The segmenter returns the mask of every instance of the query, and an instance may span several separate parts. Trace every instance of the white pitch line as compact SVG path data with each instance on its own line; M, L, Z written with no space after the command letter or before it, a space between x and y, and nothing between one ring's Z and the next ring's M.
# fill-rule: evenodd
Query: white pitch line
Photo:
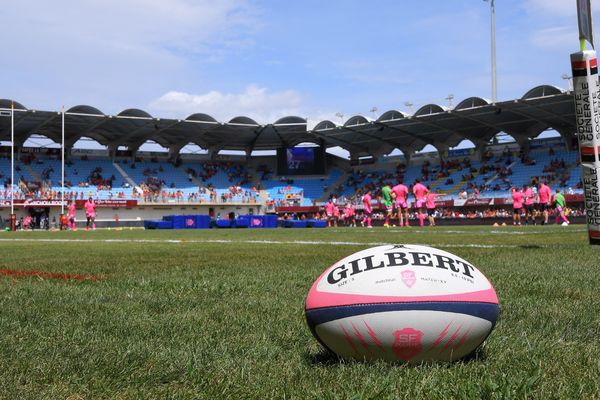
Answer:
M174 239L73 239L47 239L43 238L35 239L25 239L15 238L13 239L0 239L0 242L36 242L59 243L149 243L185 244L187 243L206 244L253 244L314 245L347 246L371 246L394 245L399 243L385 242L365 242L343 241L308 241L300 240L288 241L266 240L239 240L217 239L198 240ZM516 245L480 244L471 243L457 244L447 244L441 243L433 244L429 243L425 244L407 243L405 244L452 248L487 248L491 249L498 248L518 248L522 246ZM548 247L543 244L538 247Z

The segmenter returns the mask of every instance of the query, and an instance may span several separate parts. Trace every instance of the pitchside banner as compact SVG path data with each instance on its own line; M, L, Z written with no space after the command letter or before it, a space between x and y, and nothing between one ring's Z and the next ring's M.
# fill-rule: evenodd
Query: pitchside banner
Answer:
M573 77L575 108L577 131L582 168L582 177L584 188L585 205L590 244L600 245L600 184L599 180L600 168L600 82L598 76L598 69L596 51L586 51L571 54L571 60Z

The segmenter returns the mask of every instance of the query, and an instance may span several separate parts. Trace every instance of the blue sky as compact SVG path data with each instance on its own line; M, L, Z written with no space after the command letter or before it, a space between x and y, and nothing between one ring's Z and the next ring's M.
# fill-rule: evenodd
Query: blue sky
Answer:
M376 116L389 109L408 110L404 102L414 103L413 110L427 103L447 104L446 96L454 94L454 103L471 96L491 97L490 64L489 3L479 0L276 1L272 0L172 0L161 2L151 0L55 1L33 0L3 5L0 12L4 35L0 98L12 98L33 109L55 109L88 103L111 115L129 107L141 108L158 117L185 117L194 112L205 112L224 122L238 115L247 115L264 124L285 115L300 115L313 123L327 118L339 123L335 114ZM575 0L496 0L498 79L498 100L514 99L540 83L568 87L561 75L569 72L569 53L579 50Z

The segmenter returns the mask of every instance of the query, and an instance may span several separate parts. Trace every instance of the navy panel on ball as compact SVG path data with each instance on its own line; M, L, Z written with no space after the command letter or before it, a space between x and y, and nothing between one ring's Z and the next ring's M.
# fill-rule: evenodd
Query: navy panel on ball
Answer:
M307 321L311 329L319 324L343 318L359 315L392 311L424 310L449 312L470 315L490 321L494 327L499 314L499 304L479 302L410 302L408 303L395 303L361 304L330 307L307 310L305 312Z

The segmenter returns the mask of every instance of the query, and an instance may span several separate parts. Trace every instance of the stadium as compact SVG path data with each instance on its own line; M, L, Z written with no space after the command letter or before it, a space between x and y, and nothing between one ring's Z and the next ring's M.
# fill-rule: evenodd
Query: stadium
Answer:
M374 111L314 119L290 111L266 122L249 114L224 119L207 109L178 109L175 115L131 104L119 112L105 112L103 104L84 101L60 110L35 106L24 96L4 96L0 101L0 244L3 256L0 260L0 398L125 398L408 398L417 399L482 398L597 398L600 388L599 311L597 266L598 254L586 225L587 189L578 134L577 94L573 85L566 89L528 79L520 94L500 101L475 92L452 104L426 101L413 111L391 106L377 115ZM486 275L498 294L501 315L484 343L468 357L449 363L417 364L357 361L336 356L316 336L305 313L307 294L323 271L353 253L381 245L430 246L462 257ZM407 185L406 205L387 206L386 188ZM426 208L412 191L419 184L426 186L432 200ZM372 352L355 327L356 346ZM540 189L547 184L552 197L544 201ZM443 347L452 350L458 329Z
M509 189L535 186L542 181L565 192L576 217L583 214L583 194L577 147L573 94L551 86L540 86L530 90L520 99L491 104L482 98L469 97L450 110L435 104L424 105L411 116L391 109L372 122L359 114L338 125L326 120L307 131L306 120L291 115L268 125L260 125L248 117L238 117L221 124L207 114L194 114L182 121L153 117L143 110L127 109L115 116L106 115L91 106L75 106L62 114L50 111L31 110L11 100L0 101L5 113L14 109L14 137L19 157L15 165L19 190L16 194L19 220L29 215L36 218L27 228L56 227L63 211L61 198L83 202L91 196L108 210L97 215L98 226L141 226L142 222L174 214L206 214L215 222L222 217L235 225L235 216L274 213L288 220L319 220L327 199L332 198L343 208L353 202L361 209L360 198L365 189L372 190L377 199L385 182L405 182L412 187L416 178L440 194L437 200L443 210L439 214L450 220L507 214L512 202ZM29 148L22 145L33 135L42 135L60 144L64 131L66 162L62 165L60 148ZM10 158L5 157L3 163L5 189L2 198L5 208L10 203ZM86 136L105 146L107 150L72 149L74 143ZM180 150L190 142L207 150L207 155L180 154ZM149 141L161 144L168 152L138 152L139 147ZM2 118L1 139L11 139L11 118ZM347 150L351 156L348 161L325 150L337 146ZM534 139L546 130L561 132L560 138ZM513 141L499 144L495 138L501 132L512 135ZM465 140L476 143L475 147L450 150ZM277 156L252 156L253 151L277 151ZM246 156L218 154L222 150L243 151ZM433 146L437 152L417 152L427 145ZM402 149L402 155L385 157L395 149ZM3 155L10 155L10 146L1 149ZM76 220L85 220L82 209ZM506 223L506 218L500 217L495 223ZM65 188L61 185L64 168Z

